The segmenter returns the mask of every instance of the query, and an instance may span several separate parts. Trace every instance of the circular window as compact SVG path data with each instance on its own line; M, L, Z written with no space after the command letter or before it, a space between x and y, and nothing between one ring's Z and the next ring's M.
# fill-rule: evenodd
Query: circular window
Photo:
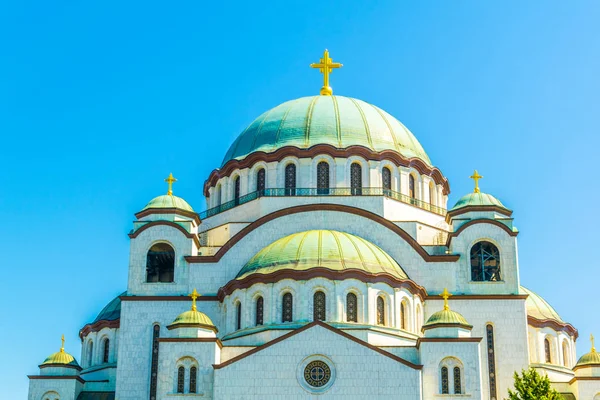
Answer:
M317 360L318 361L313 361L307 364L304 370L304 378L306 382L311 386L315 388L320 388L326 385L330 381L331 377L331 370L329 366L323 361Z

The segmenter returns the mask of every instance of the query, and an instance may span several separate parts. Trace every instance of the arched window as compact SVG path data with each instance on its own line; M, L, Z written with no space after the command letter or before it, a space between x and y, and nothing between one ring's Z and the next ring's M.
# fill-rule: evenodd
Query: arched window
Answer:
M324 161L320 161L317 166L317 193L320 195L325 195L329 194L330 181L329 164Z
M461 374L461 370L459 366L455 367L453 371L454 375L454 394L460 394L462 393Z
M409 197L412 199L416 199L416 195L415 180L414 176L411 174L409 174Z
M215 191L215 207L217 207L221 205L221 186L220 184L216 186Z
M283 295L282 302L282 322L292 322L293 318L293 298L292 294L288 292Z
M240 193L240 176L237 176L234 181L234 199L235 205L239 205Z
M259 197L264 195L265 190L266 186L266 173L264 168L262 168L258 170L256 180L256 188Z
M185 373L185 369L182 365L178 368L177 385L177 393L184 393L184 387Z
M415 318L416 322L416 331L417 333L421 332L422 324L422 316L421 307L419 303L416 308L416 314Z
M346 307L347 321L350 322L358 322L357 313L357 296L353 293L349 293L347 294L346 303Z
M318 321L316 320L323 321L326 319L326 297L325 293L321 291L316 291L313 296L313 320Z
M470 257L472 277L472 281L501 281L500 258L498 247L489 242L483 241L475 244L471 250Z
M377 297L376 306L377 312L376 317L376 321L378 325L385 325L385 302L383 298L384 297L379 296Z
M405 328L406 330L406 316L405 312L406 306L405 308L405 303L403 300L400 305L400 328L404 330Z
M562 345L563 355L563 364L565 367L569 367L569 351L567 341L565 340Z
M382 186L384 191L384 195L390 195L391 193L391 183L392 185L391 178L391 172L389 168L385 166L382 170Z
M151 364L150 387L150 400L156 400L157 398L156 392L157 392L158 363L159 347L160 329L160 325L153 325L152 347Z
M236 306L236 329L239 330L241 329L242 323L241 324L242 318L242 309L241 302L238 302Z
M448 370L448 368L444 366L444 367L441 368L441 394L449 394Z
M433 182L430 181L429 186L429 203L430 205L434 205L435 201L435 188Z
M550 341L546 338L545 337L544 342L545 358L545 362L548 363L552 363L551 350Z
M110 342L108 338L107 337L104 341L103 356L103 363L107 363L109 362L109 358Z
M290 162L285 168L285 193L287 196L291 196L295 195L296 183L296 165Z
M189 389L189 393L197 393L197 369L194 365L190 369L190 374Z
M88 357L88 363L87 363L89 367L93 365L93 342L91 339L88 343L88 354L87 359Z
M495 354L494 335L493 326L489 324L486 327L487 345L488 367L489 386L490 394L490 399L496 399L497 397L496 375L495 362Z
M263 297L259 297L256 301L256 325L263 325L263 304L264 302Z
M362 169L361 165L357 163L353 163L350 169L351 177L350 181L351 185L351 195L362 195Z
M165 243L157 243L151 247L147 254L146 273L147 271L147 282L174 282L174 273L175 253L172 247Z

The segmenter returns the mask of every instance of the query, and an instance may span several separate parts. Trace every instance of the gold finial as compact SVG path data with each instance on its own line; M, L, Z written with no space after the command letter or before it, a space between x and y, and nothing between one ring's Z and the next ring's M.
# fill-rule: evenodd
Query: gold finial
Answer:
M165 179L165 183L166 181L168 184L168 190L167 195L172 195L173 193L172 188L172 184L178 180L174 178L172 173L170 173L169 177Z
M200 296L196 290L195 288L194 288L192 293L189 295L192 299L192 305L191 310L193 311L197 311L196 303L196 299Z
M452 294L448 292L447 288L446 287L440 296L444 299L444 310L446 311L450 310L448 302L448 298L452 296Z
M65 342L64 333L61 337L61 345L60 352L63 353L64 353L64 344Z
M484 177L479 175L477 170L475 170L474 173L470 178L474 180L475 184L474 193L480 193L479 184L478 186L478 181Z
M310 64L310 68L318 68L320 73L324 74L324 84L319 93L324 96L331 96L333 92L331 87L329 85L329 75L334 68L341 68L343 65L339 63L332 62L332 60L329 56L329 53L327 49L325 49L324 54L319 63L314 63Z
M594 338L593 334L590 334L591 346L592 344L591 351L592 353L596 353L596 349L594 343Z

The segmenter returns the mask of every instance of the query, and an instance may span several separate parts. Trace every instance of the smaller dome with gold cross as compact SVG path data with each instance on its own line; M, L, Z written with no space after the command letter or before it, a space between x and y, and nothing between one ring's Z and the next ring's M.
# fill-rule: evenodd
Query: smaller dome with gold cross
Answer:
M170 330L178 328L198 328L210 330L217 332L217 329L209 317L205 314L197 310L196 300L200 296L195 288L190 295L192 299L192 304L191 309L180 314L174 320L167 328Z
M173 195L172 184L177 181L171 173L165 180L168 184L168 191L166 195L157 196L150 201L142 210L142 211L150 209L177 209L192 212L194 212L193 208L182 198Z
M459 313L450 309L448 302L448 298L452 295L445 288L444 291L440 296L444 299L444 309L431 315L422 328L423 331L441 326L461 327L462 328L471 329L472 327L463 316Z
M593 335L590 335L590 339L592 344L591 347L591 351L588 353L583 355L578 361L575 367L575 369L583 367L600 367L600 353L597 352L594 343L594 339Z
M59 351L50 355L40 364L40 368L47 367L67 367L80 368L80 367L75 358L64 350L64 334L61 339L62 343Z
M471 207L480 207L500 209L509 213L513 212L502 204L501 201L492 195L480 191L479 184L479 180L483 178L476 169L473 175L469 177L474 180L475 186L474 191L460 198L452 208L448 211L452 213L464 208Z

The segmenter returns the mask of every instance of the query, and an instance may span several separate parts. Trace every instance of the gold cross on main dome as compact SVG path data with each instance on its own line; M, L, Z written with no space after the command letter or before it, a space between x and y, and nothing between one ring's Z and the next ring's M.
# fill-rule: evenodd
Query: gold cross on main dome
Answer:
M479 175L477 170L475 170L474 173L470 178L474 180L475 184L474 193L480 193L479 184L478 186L478 181L484 177Z
M319 63L314 63L310 64L310 68L318 68L320 73L324 74L324 84L319 93L324 96L331 96L333 92L331 87L329 85L329 75L334 68L341 68L343 65L340 63L336 63L329 57L329 53L327 49L325 49L324 54Z
M448 292L447 288L446 287L440 296L444 299L444 310L449 310L448 298L452 296L452 294Z
M194 288L192 293L189 295L192 299L192 311L197 311L196 303L196 299L201 296L199 294L198 292L197 292L195 288Z
M168 184L168 190L167 195L172 195L173 193L172 188L172 184L178 180L174 178L172 173L170 173L169 177L165 179L165 183L166 181Z

